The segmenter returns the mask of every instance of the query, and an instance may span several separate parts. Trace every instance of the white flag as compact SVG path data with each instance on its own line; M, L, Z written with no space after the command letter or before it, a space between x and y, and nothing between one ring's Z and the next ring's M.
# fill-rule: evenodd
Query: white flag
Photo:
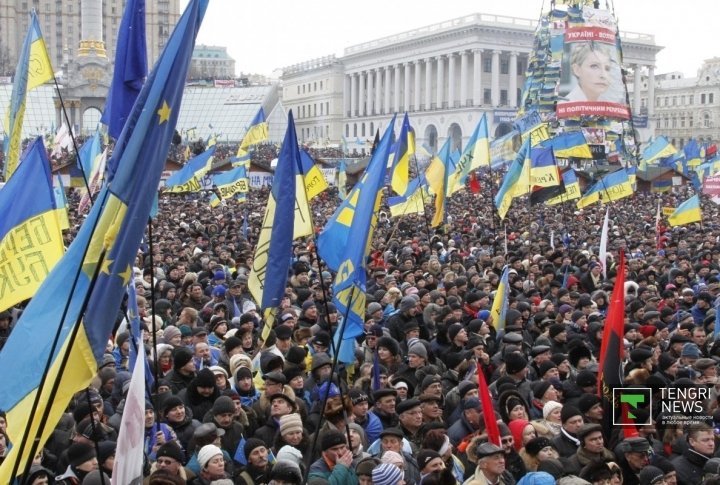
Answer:
M608 206L604 220L601 236L599 251L599 260L603 270L603 275L604 279L607 279L607 242L608 236L609 214L609 206Z
M145 396L145 358L137 358L135 364L128 393L126 399L118 436L116 452L111 481L112 485L138 485L143 483Z

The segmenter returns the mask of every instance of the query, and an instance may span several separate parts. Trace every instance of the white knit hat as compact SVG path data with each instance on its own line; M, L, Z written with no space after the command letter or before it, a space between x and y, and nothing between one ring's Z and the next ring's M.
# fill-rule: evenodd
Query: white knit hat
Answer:
M198 461L201 468L205 468L206 464L214 457L218 455L223 456L223 452L218 446L211 444L202 447L198 454Z
M552 413L555 409L559 408L562 408L563 405L561 403L554 401L551 400L546 403L543 407L543 415L544 419L547 419L551 412Z

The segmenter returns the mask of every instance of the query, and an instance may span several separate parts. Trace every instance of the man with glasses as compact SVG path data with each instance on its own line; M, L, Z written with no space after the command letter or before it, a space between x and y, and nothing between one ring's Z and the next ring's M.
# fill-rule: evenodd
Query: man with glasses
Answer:
M185 459L184 453L178 444L172 440L162 445L158 450L156 454L156 461L152 471L163 470L173 476L177 476L184 480L192 479L194 474L182 466Z
M649 464L650 444L646 438L635 437L622 440L616 448L616 453L618 456L622 471L623 477L623 484L632 485L639 485L639 472Z
M410 443L414 455L422 446L422 437L420 430L423 424L423 412L421 406L421 401L415 398L411 398L403 401L396 405L396 411L398 415L401 430L404 436Z

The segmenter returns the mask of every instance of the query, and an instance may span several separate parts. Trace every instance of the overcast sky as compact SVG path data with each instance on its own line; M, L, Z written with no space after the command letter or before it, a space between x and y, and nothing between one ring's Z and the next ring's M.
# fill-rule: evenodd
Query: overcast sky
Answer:
M543 7L547 9L550 1L536 0L412 0L365 0L357 3L344 0L263 0L252 2L244 0L210 0L210 5L198 37L198 43L225 46L235 60L237 72L268 74L278 68L330 54L341 56L346 47L473 13L487 13L537 19ZM656 44L665 47L657 56L656 72L681 71L687 77L694 77L703 60L720 55L720 41L715 33L715 24L720 14L720 3L716 0L689 0L682 2L667 0L603 0L600 5L613 7L621 30L655 35ZM182 9L189 0L181 0Z

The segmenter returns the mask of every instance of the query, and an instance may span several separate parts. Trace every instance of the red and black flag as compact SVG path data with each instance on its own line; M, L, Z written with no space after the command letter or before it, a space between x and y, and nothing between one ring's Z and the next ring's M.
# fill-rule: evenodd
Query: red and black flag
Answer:
M622 388L623 382L621 365L624 355L624 326L625 304L624 300L625 266L625 256L622 249L619 256L619 264L604 329L599 357L598 390L604 406L604 431L609 434L612 428L614 413L618 407L613 402L613 388Z

